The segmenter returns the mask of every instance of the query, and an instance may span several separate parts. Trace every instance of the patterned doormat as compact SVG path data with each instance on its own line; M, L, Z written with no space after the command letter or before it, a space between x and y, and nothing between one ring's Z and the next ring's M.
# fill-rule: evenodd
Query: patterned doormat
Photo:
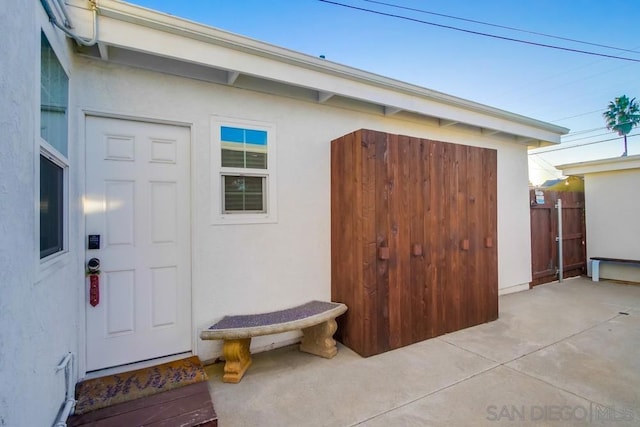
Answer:
M75 393L77 401L75 410L75 414L81 414L140 398L149 396L166 391L207 380L207 376L198 356L191 357L146 368L104 377L87 380L77 384Z

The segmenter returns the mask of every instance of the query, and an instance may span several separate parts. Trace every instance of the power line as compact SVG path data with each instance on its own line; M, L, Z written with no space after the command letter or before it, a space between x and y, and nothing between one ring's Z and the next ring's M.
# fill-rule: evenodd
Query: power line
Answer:
M626 63L625 65L593 74L588 76L577 79L573 77L571 80L554 86L549 86L541 90L540 89L536 90L534 86L533 91L539 95L543 93L551 92L555 92L566 87L578 84L589 79L593 79L599 76L606 74L611 73L622 68L634 66L634 63ZM595 63L603 61L607 59L601 59L592 63ZM565 102L574 102L574 100L567 99ZM582 98L583 97L592 95L588 94L583 94ZM585 67L589 65L588 63ZM583 67L579 67L580 68L585 68Z
M510 88L497 95L502 98L506 95L513 97L520 93L532 92L538 95L542 93L553 91L597 77L603 74L614 72L626 67L635 66L633 62L612 68L599 73L589 75L589 76L577 78L575 72L586 68L590 68L599 63L607 61L607 58L598 58L597 60L569 69L564 69L560 72L555 73L534 81L530 81L516 88ZM567 74L571 74L571 79L569 82L551 87L542 88L542 91L535 86L539 84ZM639 46L633 48L633 52L638 52Z
M587 115L593 114L599 112L603 112L607 110L605 109L597 109L599 110L595 110L579 114L571 116L561 118L559 119L549 121L552 122L557 122L569 119L580 117Z
M551 152L564 150L592 145L618 140L619 140L623 137L614 138L596 141L586 143L571 145L572 146L554 148L543 151L530 152L528 155L536 155L545 154ZM626 136L629 138L640 135L640 133L628 135Z
M363 0L363 1L376 4L407 10L442 17L489 26L499 28L552 38L567 41L615 50L635 53L639 53L634 50L622 48L584 41L565 37L552 35L544 33L521 29L513 27L491 23L465 18L414 8L373 0Z
M569 143L581 140L589 139L598 137L608 135L611 133L609 132L605 133L603 133L595 135L586 136L578 138L575 138L567 141L563 140L563 143Z
M589 129L578 131L571 132L563 136L566 138L567 137L571 137L577 135L599 131L603 129L606 129L606 126L601 126L603 127L600 127Z
M325 3L379 15L406 20L423 24L457 31L492 38L530 45L571 52L616 59L634 62L640 62L640 59L629 58L606 54L593 52L570 48L563 47L541 43L501 36L445 25L394 14L383 12L327 0L317 0Z
M601 130L606 129L610 129L606 126L601 126L603 127L599 127L580 131L571 132L565 135L564 134L564 138L571 137L577 135L588 133L590 133ZM616 124L616 128L618 126L629 124L631 124L634 122L628 121L630 122L625 122ZM593 136L582 138L578 138L578 139L582 139L591 138L598 136L599 135L593 135ZM569 142L571 141L566 141Z
M543 158L541 157L533 157L531 160L537 163L538 167L537 170L541 170L549 172L556 172L557 170L554 165L553 165ZM541 161L545 163L550 166L544 166L546 165L540 163L539 161Z

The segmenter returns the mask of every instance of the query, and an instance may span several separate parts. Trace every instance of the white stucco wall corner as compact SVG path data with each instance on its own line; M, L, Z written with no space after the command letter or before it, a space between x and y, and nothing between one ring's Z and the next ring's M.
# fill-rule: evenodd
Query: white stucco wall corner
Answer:
M640 199L631 196L640 188L640 155L635 155L568 164L559 166L565 175L573 175L584 176L585 188L585 205L587 258L600 257L640 260L640 247L636 238L640 235L640 223L637 219L640 208ZM626 281L640 281L640 269L633 266L613 263L601 263L601 277Z
M63 403L65 395L64 373L56 372L55 367L68 352L79 354L78 305L84 288L77 278L82 276L82 261L79 256L76 240L81 231L74 227L79 223L77 202L76 171L70 164L68 194L68 226L65 232L68 252L49 264L50 269L45 272L39 258L38 214L39 210L40 114L40 49L41 31L45 34L68 75L74 75L70 59L74 54L66 37L50 25L39 2L9 2L0 9L0 36L3 42L3 60L0 64L0 127L3 137L3 147L0 151L0 226L0 324L4 326L0 332L0 383L6 386L0 388L0 425L14 426L33 425L52 425ZM74 137L70 131L69 158L72 163L76 161ZM29 410L29 402L38 402L38 411Z
M529 283L532 277L531 268L531 244L530 209L528 191L528 171L527 148L522 145L511 143L505 143L499 147L498 154L498 265L499 289L505 289L518 284Z

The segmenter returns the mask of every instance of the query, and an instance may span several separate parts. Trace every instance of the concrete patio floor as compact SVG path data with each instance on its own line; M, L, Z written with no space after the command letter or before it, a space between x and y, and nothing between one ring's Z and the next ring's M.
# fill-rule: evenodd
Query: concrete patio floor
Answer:
M223 364L207 365L210 389L221 426L408 426L591 425L640 426L640 286L604 281L595 283L586 278L573 278L563 282L539 286L531 290L500 297L500 316L497 321L466 329L365 359L341 344L337 357L329 360L302 353L292 346L254 355L253 364L239 385L221 383Z

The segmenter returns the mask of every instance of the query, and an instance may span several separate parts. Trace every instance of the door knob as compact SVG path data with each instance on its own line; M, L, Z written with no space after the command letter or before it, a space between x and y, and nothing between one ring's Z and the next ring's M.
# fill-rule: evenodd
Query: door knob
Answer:
M89 273L98 273L100 269L100 260L97 258L92 258L88 261L87 265L87 269Z

